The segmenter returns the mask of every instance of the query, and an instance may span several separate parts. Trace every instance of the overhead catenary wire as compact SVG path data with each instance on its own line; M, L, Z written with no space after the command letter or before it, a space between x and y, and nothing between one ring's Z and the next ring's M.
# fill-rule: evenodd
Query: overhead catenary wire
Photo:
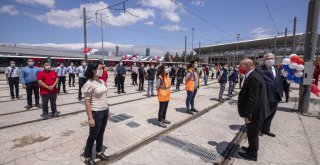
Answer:
M274 19L271 13L269 6L267 2L267 0L264 0L266 8L267 8L269 15L272 21L274 27L277 33L279 33L279 31L276 24Z
M23 7L32 9L41 11L46 12L54 13L70 17L78 18L82 19L84 17L80 16L77 16L63 13L47 9L40 8L27 5L21 4L14 2L3 0L1 0L0 3L2 3L2 2L14 5Z

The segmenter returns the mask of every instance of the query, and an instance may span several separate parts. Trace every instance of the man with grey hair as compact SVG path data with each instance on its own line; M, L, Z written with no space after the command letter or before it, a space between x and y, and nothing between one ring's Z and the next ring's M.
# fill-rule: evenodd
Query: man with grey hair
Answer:
M278 106L278 102L281 101L283 94L283 90L281 74L276 65L275 64L275 55L271 53L266 53L264 56L264 61L263 59L264 64L256 68L257 72L264 78L267 89L267 92L269 104L269 113L270 115L265 119L263 124L261 128L261 133L265 134L272 137L275 137L275 134L270 132L271 123L276 113Z

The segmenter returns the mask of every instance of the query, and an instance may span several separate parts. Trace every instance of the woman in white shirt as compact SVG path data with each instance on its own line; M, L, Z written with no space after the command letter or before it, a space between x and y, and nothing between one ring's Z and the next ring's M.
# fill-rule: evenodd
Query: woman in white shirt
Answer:
M107 88L103 80L100 80L99 77L101 77L103 72L102 66L97 63L94 63L89 65L86 71L85 75L88 79L88 80L81 89L84 94L85 98L85 103L89 126L90 126L89 135L86 144L84 154L85 159L85 163L91 165L95 163L92 157L92 150L96 140L96 158L103 160L108 160L108 157L104 154L102 150L103 144L103 137L109 116L110 116L109 111L107 98L106 93L107 95Z

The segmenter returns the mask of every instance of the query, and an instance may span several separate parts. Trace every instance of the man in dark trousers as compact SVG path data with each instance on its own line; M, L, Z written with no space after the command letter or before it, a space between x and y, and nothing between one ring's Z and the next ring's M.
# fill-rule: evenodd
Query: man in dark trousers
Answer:
M144 65L142 64L140 64L140 66L138 70L139 74L139 84L138 91L145 91L143 87L144 86L145 72Z
M177 80L176 87L176 91L180 91L180 86L182 82L183 76L184 78L184 74L183 67L180 65L182 64L180 64L177 69Z
M247 147L242 147L243 150L246 151L245 153L239 152L240 156L247 159L257 161L257 154L259 147L259 139L258 135L260 127L267 115L268 109L268 104L266 88L265 82L261 75L256 71L254 70L254 66L253 61L249 59L244 59L246 60L241 61L240 66L244 69L245 73L245 78L243 86L239 94L238 101L238 112L240 117L244 118L245 123L247 128L247 135L249 146Z
M64 93L67 93L66 88L66 78L67 68L63 66L65 65L62 63L60 63L60 66L56 68L55 72L56 72L59 77L58 86L58 95L60 92L60 88L62 82L62 84Z
M20 72L18 67L16 67L15 62L16 61L10 61L10 66L6 68L5 72L7 83L9 84L11 99L13 100L16 98L13 96L16 96L17 99L20 99L19 94L19 80ZM15 90L15 94L17 95L14 95L14 88Z
M170 71L169 75L171 79L171 86L175 85L175 84L176 70L174 66L172 66Z
M264 122L261 128L261 133L265 134L272 137L275 137L275 134L270 132L271 123L276 113L278 106L278 102L281 101L283 94L283 85L281 76L280 72L276 66L274 64L275 58L274 54L270 53L268 53L264 55L264 64L261 66L256 68L257 72L264 78L267 89L267 93L269 102L269 115Z
M71 63L69 67L68 67L67 71L69 75L69 87L71 87L71 80L72 82L72 86L75 87L74 81L75 83L75 78L76 68L72 62Z
M120 61L119 66L118 64L116 68L117 76L116 74L117 84L118 94L120 94L120 90L121 88L121 93L127 93L124 90L124 84L126 72L125 66L124 68L123 63L124 62Z
M218 82L220 85L219 97L218 101L223 102L223 97L222 97L224 92L227 81L228 71L228 66L226 63L223 68L221 70L219 74L218 81Z

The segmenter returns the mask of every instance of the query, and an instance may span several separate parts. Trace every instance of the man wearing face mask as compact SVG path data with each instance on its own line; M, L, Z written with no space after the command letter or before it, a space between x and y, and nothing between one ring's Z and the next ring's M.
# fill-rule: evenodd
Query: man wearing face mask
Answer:
M44 120L48 119L48 103L50 100L51 109L52 113L52 117L56 117L58 116L60 112L57 111L56 106L56 102L58 90L56 87L57 84L59 80L59 77L56 72L52 71L51 68L51 67L48 62L46 62L43 64L44 70L40 72L37 75L37 79L40 86L40 93L42 100L42 112L41 116Z
M85 61L82 61L82 65L78 67L76 71L77 71L76 74L78 78L79 76L79 85L78 96L78 100L81 101L82 101L83 97L82 99L82 94L81 90L82 86L86 83L87 79L85 76L86 68L87 70L87 65Z
M278 106L278 102L281 101L283 94L283 88L281 74L277 67L275 65L275 58L274 54L270 53L268 53L264 55L264 64L256 69L259 74L264 78L267 89L268 98L269 104L269 113L270 115L265 119L261 129L261 133L265 134L272 137L275 137L275 134L270 132L270 129L272 120L276 113Z
M182 83L183 75L184 77L183 73L184 75L183 70L183 69L181 65L182 64L178 65L177 72L177 80L176 87L176 91L180 91L180 84Z
M144 65L142 64L140 64L140 66L138 70L139 74L139 84L138 91L146 91L144 90L144 86L145 72Z
M27 64L28 62L28 66L24 67L21 71L21 74L20 79L21 83L26 90L27 94L27 102L28 104L26 108L27 108L27 110L32 108L32 92L34 92L35 98L36 107L41 108L39 102L39 86L38 84L36 75L40 72L40 70L39 68L34 66L34 62L33 59L28 59Z
M147 70L148 84L147 96L149 97L150 95L150 90L151 92L151 96L155 96L154 93L154 81L156 74L156 69L154 68L154 64L151 64L151 67Z
M69 75L69 87L71 87L71 80L72 82L72 86L75 87L74 83L75 79L75 75L76 69L73 62L71 62L71 63L67 70Z
M132 67L132 72L131 77L132 75L132 85L137 85L137 81L138 71L138 66L137 68L136 63L134 63L134 65Z
M219 97L219 101L222 102L223 102L223 100L222 96L224 92L227 81L228 71L228 66L226 63L223 68L222 66L220 73L219 74L218 81L220 85Z
M65 81L66 83L66 78L67 68L63 66L65 65L62 63L60 63L60 66L56 68L55 72L57 73L59 77L58 88L58 93L60 93L60 87L62 82L63 88L64 93L68 93L66 91L66 86Z
M250 160L257 161L259 145L259 136L258 138L259 129L262 124L264 120L268 115L268 105L266 87L265 82L261 75L255 70L254 66L253 61L249 59L246 59L240 62L241 74L245 75L243 87L239 93L238 102L238 111L239 115L243 118L247 128L247 135L249 146L247 147L241 147L246 153L241 152L237 153L242 157Z
M21 99L19 97L19 68L15 66L15 61L10 61L10 67L7 67L5 71L6 79L8 84L9 84L11 99L14 100L15 98L14 92L14 88L15 88L16 96L17 99Z
M120 90L121 88L121 93L127 93L124 90L124 83L125 79L126 71L125 67L123 65L123 61L120 61L119 65L117 65L116 70L117 74L116 76L117 80L117 84L118 94L120 94Z

